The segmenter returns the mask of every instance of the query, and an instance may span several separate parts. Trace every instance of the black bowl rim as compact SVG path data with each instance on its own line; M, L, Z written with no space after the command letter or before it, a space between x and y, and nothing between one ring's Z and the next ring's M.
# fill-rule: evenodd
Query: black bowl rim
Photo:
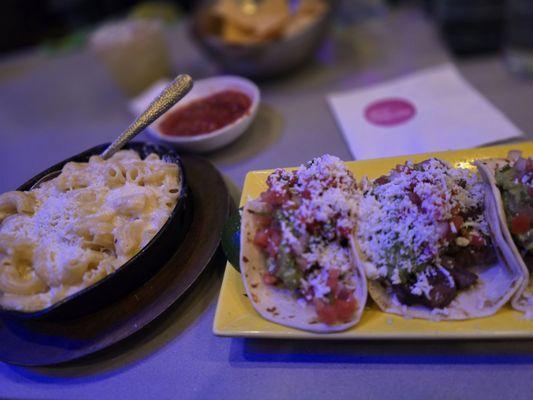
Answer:
M164 160L177 164L180 171L181 179L181 184L180 193L177 203L166 221L156 234L142 249L126 262L111 273L95 283L43 309L29 312L7 309L0 306L0 314L5 315L30 319L42 317L56 310L65 304L86 294L91 292L101 285L105 282L113 278L117 272L129 266L137 261L139 257L153 245L166 231L172 220L177 216L185 201L188 193L184 170L182 161L178 154L172 149L166 146L151 143L134 141L124 145L123 150L134 150L144 159L149 153L156 153ZM98 155L111 144L105 143L90 148L55 164L47 169L39 173L18 187L16 191L27 191L44 176L54 171L59 170L67 163L73 161L77 162L81 158L88 158L93 155Z

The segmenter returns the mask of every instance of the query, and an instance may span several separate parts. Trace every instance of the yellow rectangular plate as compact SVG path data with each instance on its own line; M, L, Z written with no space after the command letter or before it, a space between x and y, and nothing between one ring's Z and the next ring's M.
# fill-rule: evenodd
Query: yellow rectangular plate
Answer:
M370 300L358 325L344 332L327 334L315 334L282 326L263 319L253 308L245 293L240 274L228 263L226 267L213 326L214 333L223 336L296 339L460 339L533 338L533 320L524 319L521 313L514 311L508 305L491 317L462 321L442 321L438 322L405 318L381 312ZM372 179L383 175L398 164L402 164L408 159L418 162L433 156L449 161L456 166L472 168L471 161L481 158L504 157L510 149L520 149L528 156L533 155L533 141L519 144L437 153L432 153L409 156L349 162L345 163L358 179L365 175ZM271 171L254 171L247 174L242 192L241 205L250 197L255 199L266 187L265 181Z

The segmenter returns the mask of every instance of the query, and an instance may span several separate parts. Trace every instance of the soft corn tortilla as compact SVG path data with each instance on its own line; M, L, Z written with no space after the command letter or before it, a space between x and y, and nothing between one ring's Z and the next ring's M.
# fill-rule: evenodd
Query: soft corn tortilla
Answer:
M496 232L500 238L498 246L502 251L508 262L515 265L515 268L520 270L523 277L522 282L512 299L511 304L513 308L519 311L524 312L527 318L533 319L533 280L528 268L517 247L513 239L507 224L504 206L502 197L495 180L495 170L504 166L508 160L498 159L494 159L488 161L478 162L477 165L481 175L490 188L487 192L487 196L493 205L494 211L488 218L489 225L492 232Z
M361 317L365 306L367 295L366 279L363 270L355 263L357 285L355 296L358 305L351 321L342 324L328 325L318 321L315 308L304 301L298 301L290 291L263 283L262 275L265 270L265 258L258 247L253 244L254 237L258 227L252 212L261 212L265 207L264 203L257 201L249 201L244 208L241 221L241 245L240 262L242 279L248 296L255 310L263 317L272 322L294 328L319 333L336 332L345 330L357 324ZM354 249L352 240L352 250Z
M474 266L468 269L478 275L478 282L471 288L459 291L458 295L446 308L434 309L421 305L408 306L403 304L372 275L376 269L364 254L356 243L356 263L367 272L368 284L368 289L371 297L383 312L400 315L404 317L432 320L463 320L490 316L497 312L513 295L521 285L523 281L523 270L514 263L506 261L509 257L502 253L508 250L498 245L504 240L500 231L491 232L493 242L499 261L489 266ZM490 197L486 196L485 201L486 215L494 215L497 211Z

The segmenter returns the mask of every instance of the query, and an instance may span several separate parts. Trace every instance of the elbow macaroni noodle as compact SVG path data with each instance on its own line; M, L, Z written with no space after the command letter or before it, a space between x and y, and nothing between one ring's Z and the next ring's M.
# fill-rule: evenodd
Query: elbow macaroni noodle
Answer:
M28 192L11 191L0 195L0 304L3 308L24 311L36 311L47 307L97 282L120 267L142 249L155 235L167 220L177 202L181 184L181 176L177 165L163 161L154 153L142 160L134 150L122 150L106 161L93 155L87 163L68 162L59 176Z

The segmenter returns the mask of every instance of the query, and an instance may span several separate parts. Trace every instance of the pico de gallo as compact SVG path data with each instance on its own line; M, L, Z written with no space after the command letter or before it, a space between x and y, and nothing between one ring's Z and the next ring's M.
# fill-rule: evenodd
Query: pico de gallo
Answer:
M439 159L430 159L417 164L410 162L398 166L388 174L364 185L359 212L358 238L361 249L368 259L367 272L371 279L378 280L402 305L424 305L432 309L444 308L450 304L460 291L472 287L479 278L469 267L476 265L490 265L496 260L483 213L484 190L476 175L465 169L455 169Z
M497 186L501 193L508 225L512 235L521 252L524 259L530 270L533 270L533 160L531 157L526 159L517 154L515 158L511 153L512 161L508 164L496 171L495 175Z
M351 252L350 241L354 228L354 220L357 204L357 187L355 179L338 157L324 155L311 161L294 171L278 169L267 178L268 189L260 195L260 201L265 204L264 212L253 212L259 227L255 234L254 244L259 247L266 260L266 268L262 277L265 284L272 285L292 291L298 300L315 307L318 321L331 325L350 321L357 307L355 276L355 269Z

